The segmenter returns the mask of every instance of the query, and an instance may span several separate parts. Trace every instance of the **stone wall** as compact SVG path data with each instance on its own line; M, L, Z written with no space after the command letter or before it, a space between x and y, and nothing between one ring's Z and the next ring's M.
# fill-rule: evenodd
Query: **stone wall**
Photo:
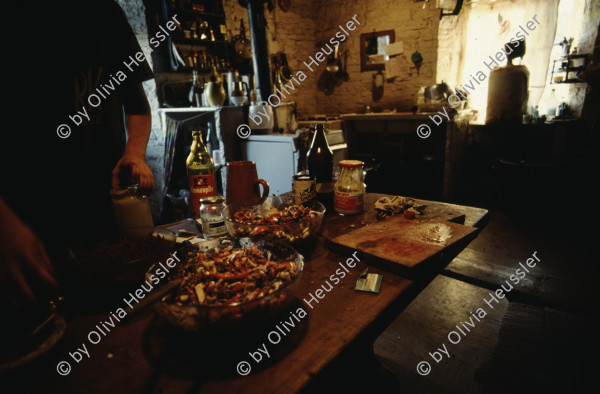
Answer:
M424 10L423 3L412 0L400 0L392 2L385 0L363 0L352 2L341 0L332 0L320 3L315 13L318 17L316 36L317 40L329 40L343 24L355 15L360 24L357 30L351 32L344 46L348 51L348 62L347 71L350 79L335 89L333 94L329 96L320 91L316 93L317 104L320 113L344 113L362 111L365 105L380 106L384 109L398 108L398 110L409 110L415 103L419 87L435 83L437 52L438 29L440 10L435 8L430 1ZM375 103L372 98L372 83L374 71L360 72L360 34L382 30L394 30L396 42L403 41L404 55L412 67L411 56L417 48L424 60L419 72L412 68L410 74L398 77L393 80L385 82L383 97Z
M277 5L272 12L265 11L268 28L268 42L270 54L274 54L280 51L285 53L290 67L294 74L299 70L306 70L301 63L315 53L315 31L320 20L317 16L314 5L319 1L311 0L299 0L292 3L291 11L283 12ZM303 81L298 89L286 98L286 101L296 101L299 116L304 116L320 112L315 97L317 86L317 77L307 75L307 79ZM224 9L226 16L226 24L231 36L239 35L241 17L244 21L248 38L250 37L248 32L249 26L247 9L240 6L237 0L224 0Z
M329 113L344 113L360 111L366 105L408 110L413 104L419 87L434 83L437 55L438 24L440 11L429 4L423 10L423 3L412 0L401 0L393 2L386 0L362 0L351 2L336 0L325 2L313 0L299 0L292 3L292 9L286 13L277 7L273 13L267 14L270 52L285 51L292 71L303 70L307 76L296 93L289 98L297 102L299 116ZM371 85L374 72L360 72L360 34L375 30L395 30L396 41L403 41L407 61L417 47L424 59L419 76L413 68L410 74L385 83L383 98L377 102L372 101ZM333 94L328 96L317 90L317 81L326 68L324 63L313 73L308 72L304 63L320 49L317 44L334 36L340 25L351 19L355 14L361 25L351 33L344 46L348 51L348 68L349 80L336 87ZM224 0L224 7L227 18L227 27L234 35L239 33L239 20L244 17L244 23L248 27L247 10L239 6L238 0Z

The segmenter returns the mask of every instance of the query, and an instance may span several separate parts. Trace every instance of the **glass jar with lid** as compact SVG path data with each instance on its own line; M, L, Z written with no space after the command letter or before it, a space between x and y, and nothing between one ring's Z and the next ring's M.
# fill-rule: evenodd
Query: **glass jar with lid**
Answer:
M227 228L222 216L223 204L225 200L223 196L209 196L200 199L199 219L200 218L203 235L206 239L221 237L227 233Z
M143 239L152 233L154 226L147 196L139 192L137 185L127 187L127 189L115 190L114 189L110 192L113 210L117 224L119 232L122 236L133 239Z
M366 198L366 190L364 182L363 168L364 164L362 161L354 160L343 160L337 163L340 170L338 178L334 186L334 210L340 214L345 215L359 214L363 212L364 208L364 202Z

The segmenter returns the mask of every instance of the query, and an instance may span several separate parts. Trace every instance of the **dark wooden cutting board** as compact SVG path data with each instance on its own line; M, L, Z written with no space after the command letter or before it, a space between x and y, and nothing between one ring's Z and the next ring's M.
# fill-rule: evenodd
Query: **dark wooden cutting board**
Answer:
M378 222L368 224L362 227L344 234L329 239L329 244L331 248L343 251L347 254L356 251L366 259L367 263L377 262L384 263L382 268L388 269L399 273L414 270L433 257L445 251L462 242L467 243L476 236L477 229L448 221L454 215L446 214L427 219L407 219L402 216L389 217Z

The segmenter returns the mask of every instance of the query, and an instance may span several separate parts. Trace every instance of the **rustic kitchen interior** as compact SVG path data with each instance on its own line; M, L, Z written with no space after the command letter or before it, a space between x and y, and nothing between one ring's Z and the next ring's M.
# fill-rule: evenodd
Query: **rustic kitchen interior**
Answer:
M594 336L599 313L594 291L597 266L593 175L599 163L600 97L600 1L596 0L214 0L118 0L155 77L142 83L153 117L145 157L154 178L154 189L144 198L154 238L169 239L169 253L145 240L133 248L151 250L153 268L115 287L105 304L46 323L41 330L51 331L40 346L3 361L3 375L21 384L33 372L40 380L27 383L27 391L88 392L320 392L346 389L415 393L581 392L590 385L598 365ZM285 219L258 222L259 213L234 212L239 203L266 204L280 216L302 224L298 216L308 214L309 226L283 238L267 253L288 258L272 264L280 273L266 296L254 294L245 303L233 297L224 304L207 308L215 282L234 281L227 291L244 288L241 268L204 274L215 279L188 295L174 287L190 276L164 283L162 277L191 254L206 267L237 256L228 249L211 261L201 245L231 237L234 243L246 238L244 264L261 262L249 246ZM191 161L210 162L211 183L191 184ZM115 279L116 272L85 274L85 285L96 290L94 278ZM115 214L135 221L134 207L115 202ZM71 362L71 374L56 373L60 360ZM296 211L278 206L284 199L293 201ZM80 351L81 341L88 344L91 357ZM152 279L155 289L139 287ZM331 185L329 201L323 185Z

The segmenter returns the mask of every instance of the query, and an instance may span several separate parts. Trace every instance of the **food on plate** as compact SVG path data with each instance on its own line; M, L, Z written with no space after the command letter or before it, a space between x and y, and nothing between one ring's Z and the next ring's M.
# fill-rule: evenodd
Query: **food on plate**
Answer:
M415 212L410 210L408 210L404 211L403 216L408 219L414 219L415 217Z
M413 199L400 196L395 196L393 197L382 197L377 200L374 205L378 218L383 218L389 215L404 214L404 217L409 218L414 218L416 214L421 215L426 206L419 204Z
M196 305L221 306L242 304L275 292L284 287L295 279L298 274L298 267L291 261L273 261L270 252L262 252L255 244L248 248L240 248L230 245L217 247L207 252L195 250L189 252L187 263L182 270L177 273L176 277L182 280L176 292L163 297L163 301L170 301L180 305Z

